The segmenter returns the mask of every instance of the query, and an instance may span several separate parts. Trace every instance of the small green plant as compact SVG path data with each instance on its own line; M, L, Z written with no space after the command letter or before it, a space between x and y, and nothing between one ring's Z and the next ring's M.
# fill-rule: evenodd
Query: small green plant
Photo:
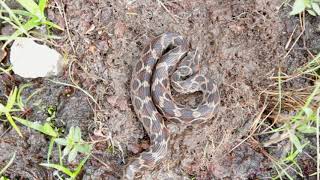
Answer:
M304 178L314 176L320 177L320 145L319 141L320 113L320 98L320 53L318 53L312 60L305 65L297 69L293 75L289 75L282 73L280 68L276 78L277 82L273 86L272 91L268 90L264 91L269 103L273 105L268 111L265 117L259 117L252 127L252 132L259 132L255 135L272 135L268 141L262 143L261 148L265 147L272 148L271 144L275 144L285 140L288 144L283 149L284 155L276 158L266 152L267 157L272 161L274 171L278 174L271 179L288 179L292 180L298 177ZM305 78L309 80L309 84L305 88L296 90L283 88L283 84L297 78ZM299 166L301 165L300 157L309 157L310 162L317 162L317 169L307 175L305 170ZM267 118L272 120L272 125L265 121ZM310 154L316 152L316 158L314 154Z
M81 131L79 127L71 127L68 136L65 138L59 138L55 139L55 142L60 145L65 146L65 149L64 147L62 158L68 155L68 162L70 162L74 161L76 156L77 156L78 152L86 154L89 154L91 151L91 145L90 145L83 140L82 141L81 135Z
M296 15L304 11L307 11L310 15L315 16L319 16L320 14L320 8L319 6L320 0L295 0L294 4L293 5L292 10L289 15Z
M35 28L40 28L38 27L44 26L48 28L46 29L54 28L62 30L62 28L47 19L44 12L47 4L47 0L39 0L38 4L32 0L17 0L17 1L25 10L12 9L2 0L0 0L0 20L1 19L5 22L11 25L16 29L18 29L10 36L0 36L0 40L4 40L8 41L2 46L4 47L11 41L15 39L23 34L30 36L29 31Z
M58 164L51 164L45 163L39 164L46 167L55 169L62 172L70 177L71 180L77 179L76 178L81 171L81 170L83 166L86 162L88 159L90 155L87 155L80 163L74 171L73 171L66 167L62 165ZM60 177L60 179L64 179L62 178Z
M21 137L23 136L19 128L14 121L12 116L11 113L17 111L16 109L13 109L14 104L15 105L17 93L17 88L14 88L13 92L12 90L8 98L6 105L4 105L0 103L0 117L4 113L8 121L11 125Z
M293 109L288 109L287 112L292 112L296 113L293 115L279 127L280 126L272 126L270 131L261 134L270 134L277 133L281 134L278 138L277 142L281 141L285 139L289 140L291 145L289 150L285 157L278 159L271 159L273 163L275 169L278 175L272 179L282 179L284 175L284 177L288 179L293 179L292 172L301 177L305 177L306 175L300 167L298 159L299 155L309 153L304 149L307 147L311 149L316 149L320 149L319 144L312 144L309 140L310 137L319 137L319 112L320 83L320 76L318 71L320 68L320 52L314 59L304 66L298 69L297 74L297 78L305 75L309 77L314 79L314 84L312 87L311 91L306 91L302 93L306 95L304 103L301 105L292 105ZM278 83L278 95L279 95L278 99L279 113L283 110L286 110L280 105L284 103L284 98L281 86L282 86L282 78L279 74ZM319 164L318 171L307 175L308 176L314 176L319 173L320 162ZM319 154L320 156L319 150L318 150L317 154L317 158L320 159Z
M46 120L46 122L50 122L54 119L56 118L56 108L52 106L51 106L47 108L47 112L49 116L48 117Z
M90 143L84 141L81 137L81 131L79 127L71 127L68 134L66 138L58 138L59 136L58 130L54 130L51 124L51 120L55 119L56 113L56 109L50 106L47 110L49 116L44 124L41 124L37 122L32 122L14 115L14 113L21 112L25 109L25 103L21 96L23 89L30 85L24 85L19 88L15 87L11 92L7 99L8 99L6 105L2 105L0 102L0 117L4 114L7 120L20 136L23 136L19 128L15 122L16 121L30 128L43 133L50 136L51 140L49 146L47 158L47 163L42 163L43 166L55 169L62 172L67 175L72 179L75 179L80 172L83 166L91 154L92 146ZM87 156L81 160L79 164L75 170L71 170L67 167L63 165L63 161L64 157L68 156L67 160L70 164L74 161L79 153L83 153ZM58 146L60 163L58 164L50 163L50 156L55 142ZM13 156L9 163L0 171L0 175L5 171L12 162L15 156ZM61 153L61 146L65 147ZM7 180L4 176L0 180ZM33 92L31 96L36 95ZM30 100L30 96L26 99Z
M53 137L57 137L58 133L54 130L50 124L51 123L47 123L41 124L37 122L32 122L25 119L23 119L13 114L19 112L23 112L25 108L25 106L21 96L21 93L25 87L29 86L27 85L24 86L21 86L19 89L16 87L11 91L8 97L6 105L4 105L0 103L0 117L4 114L6 118L6 119L19 135L19 136L23 137L22 133L21 133L20 129L15 122L16 121L28 127ZM30 95L28 99L31 97Z
M303 153L304 148L309 145L312 146L306 139L306 136L315 135L317 134L317 122L318 120L317 115L317 111L310 108L312 102L315 97L320 95L320 81L316 86L311 94L308 98L305 104L297 114L291 118L291 120L275 130L286 134L288 138L291 143L291 147L289 153L284 158L279 160L276 167L282 166L286 166L290 167L290 169L294 171L302 177L304 176L302 171L297 161L297 158L299 154ZM280 170L276 170L278 171L278 175L276 179L284 175L290 179L294 179L286 172L285 168Z
M24 88L29 85L24 85L19 88L15 87L11 92L8 98L6 105L2 105L0 102L0 118L4 114L7 120L22 138L22 134L20 130L15 121L16 121L30 128L43 133L50 136L51 140L49 146L47 162L42 164L41 165L59 170L67 175L72 179L75 179L80 172L83 166L89 157L91 153L92 145L84 141L81 137L81 131L79 127L71 127L68 134L66 138L58 138L59 134L56 129L55 131L50 123L56 117L56 112L54 108L50 107L47 109L49 116L44 124L41 124L37 122L32 122L14 115L14 113L21 112L25 109L25 103L22 98L21 94ZM86 156L80 163L77 168L73 171L64 166L62 162L64 157L68 156L67 160L70 163L74 161L78 153L86 154ZM60 164L53 164L49 162L54 143L58 145ZM6 166L3 170L0 171L0 175L8 167ZM61 150L61 146L65 146L62 153ZM29 95L28 100L31 99ZM34 92L31 96L35 95ZM4 177L0 177L3 179Z
M91 153L92 147L92 145L84 141L81 137L81 131L79 127L71 127L68 134L66 138L55 138L51 141L48 154L52 154L51 153L54 141L58 146L59 150L60 162L59 164L53 164L49 162L49 157L48 159L48 163L42 163L43 166L56 169L57 170L62 172L67 175L72 179L75 179L80 172L83 166L89 157ZM81 161L77 168L73 171L68 168L62 164L64 157L68 156L67 160L70 163L74 161L78 153L81 153L86 154L86 157L82 160ZM61 146L64 146L63 152L61 154Z

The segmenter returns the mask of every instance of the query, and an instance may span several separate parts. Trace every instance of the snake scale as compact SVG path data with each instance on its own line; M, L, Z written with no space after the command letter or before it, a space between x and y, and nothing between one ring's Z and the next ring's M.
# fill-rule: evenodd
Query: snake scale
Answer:
M217 87L212 79L200 74L199 55L194 51L189 51L189 44L186 39L177 33L167 32L155 38L143 51L141 58L134 66L130 88L131 88L131 100L135 111L139 119L143 125L150 138L150 145L149 150L143 152L137 157L131 160L126 167L123 174L123 179L134 179L136 174L144 170L151 169L165 157L167 153L170 135L164 123L164 118L169 121L186 124L197 124L212 119L216 112L219 104L219 95ZM195 108L184 106L175 101L171 94L172 87L177 93L185 93L202 92L202 102Z

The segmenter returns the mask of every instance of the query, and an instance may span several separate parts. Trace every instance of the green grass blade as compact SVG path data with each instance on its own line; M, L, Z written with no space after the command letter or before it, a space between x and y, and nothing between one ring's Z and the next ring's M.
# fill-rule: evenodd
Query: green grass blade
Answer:
M44 17L44 11L46 7L47 3L47 0L39 0L39 9L40 11L43 15Z
M62 167L63 163L63 159L62 154L61 145L58 144L57 146L58 146L59 162L59 163Z
M57 137L58 136L57 132L55 132L53 128L47 123L46 123L43 125L39 123L35 122L33 122L17 117L13 117L15 120L24 125L28 127L41 132L45 134L53 137Z
M310 173L309 177L315 176L320 173L316 172L315 172L311 174Z
M50 164L50 159L52 152L53 146L55 141L55 137L53 137L50 139L50 143L48 149L47 160L47 164Z
M16 15L14 13L6 4L4 1L0 0L0 4L5 10L14 21L20 28L22 25L20 22L20 21Z
M11 9L11 11L15 14L23 16L32 17L36 17L34 15L27 11L23 10L15 9ZM0 13L7 13L7 11L5 10L0 10Z
M11 110L16 101L17 94L18 90L16 86L13 91L11 91L7 101L7 103L6 107L8 110L9 111Z
M32 29L40 25L40 22L35 18L33 18L29 20L22 26L22 29L25 31L21 33L25 33L27 36L28 34L27 32Z
M62 31L63 31L65 30L58 25L52 22L48 21L44 21L43 23L50 27L52 27L58 29Z
M282 168L282 162L278 163L279 162L275 162L275 167L277 167L281 170L279 172L277 169L278 174L275 178L271 178L276 180L281 179L282 179L283 174L284 175L290 180L295 180L288 174L287 170L289 166L285 165L287 164L283 164L283 165L287 167L283 168L283 166Z
M18 29L22 31L24 30L20 27L22 27L22 24L20 25L15 24L13 20L8 17L5 17L0 15L0 20L4 22L2 23L6 23L10 24L13 28L13 29L17 29L18 31Z
M307 74L316 70L320 68L319 66L320 62L320 53L318 53L317 56L312 59L308 64L303 67L298 69L299 70L303 72L305 74Z
M44 18L42 14L38 5L32 0L17 0L21 6L22 6L28 11L32 14L38 17L39 20L40 18L40 20Z
M72 172L72 171L65 167L58 164L50 164L46 163L42 163L39 165L51 168L53 168L60 171L69 176L72 177L74 176Z
M7 163L5 167L3 167L0 171L0 176L6 171L13 162L16 156L16 152L14 152L13 156L11 158L8 163Z
M88 154L85 159L82 160L79 165L76 169L73 174L74 176L74 178L80 173L83 166L86 162L90 156L92 154Z
M8 36L0 35L0 41L8 41L8 43L6 44L8 44L12 41L17 39L20 37L15 36L17 37ZM4 45L3 47L5 47Z
M32 36L37 37L39 37L39 39L47 40L52 39L63 39L63 37L59 36L58 36L47 34L40 33L36 31L30 31L30 34L32 34Z
M24 34L28 35L28 33L27 32L32 29L41 24L35 19L37 18L33 18L31 19L24 24L21 29L23 29L23 31L22 31L19 29L12 34L8 40L4 43L3 47L7 46L10 42L18 37L24 33ZM1 41L1 37L0 35L0 39Z
M33 96L34 96L43 90L43 88L39 88L41 89L38 89L35 91L30 95L29 95L25 101L26 104L31 100Z
M31 86L33 84L25 84L21 86L18 90L16 98L16 102L20 109L23 110L25 105L24 105L21 95L24 89Z
M294 122L302 118L302 117L304 113L304 109L305 109L310 105L314 98L319 92L320 94L320 81L318 82L316 82L316 86L311 94L308 98L305 104L301 109L298 114L293 117L292 120Z
M20 137L24 137L23 136L18 126L17 126L9 112L7 112L5 113L8 120L11 125L16 131L19 135Z

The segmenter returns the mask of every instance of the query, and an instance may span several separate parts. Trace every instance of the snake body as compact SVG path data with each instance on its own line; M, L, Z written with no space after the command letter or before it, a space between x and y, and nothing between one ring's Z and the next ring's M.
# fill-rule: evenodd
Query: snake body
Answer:
M128 163L124 171L123 179L134 179L136 173L144 170L151 169L166 156L168 150L169 138L169 133L164 123L163 117L167 120L187 124L192 124L201 123L212 118L216 112L219 102L219 95L217 87L213 80L199 73L199 55L195 52L189 52L189 46L187 40L179 34L168 32L157 37L145 48L139 61L134 66L130 88L131 88L131 98L134 109L139 119L143 125L150 138L150 146L149 150L145 151ZM171 94L171 87L180 93L191 93L199 91L202 92L202 101L196 108L192 108L184 106L175 101Z

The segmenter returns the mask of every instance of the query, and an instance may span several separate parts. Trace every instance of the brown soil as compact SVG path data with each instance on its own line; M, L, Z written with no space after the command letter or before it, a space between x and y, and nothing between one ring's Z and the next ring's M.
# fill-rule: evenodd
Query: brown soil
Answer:
M80 126L87 141L109 139L96 144L92 154L97 158L92 158L87 162L79 179L118 179L122 169L127 161L148 146L148 137L132 108L129 93L129 84L132 66L139 58L142 48L155 36L168 31L178 32L188 38L193 48L202 49L202 68L217 81L221 97L221 104L218 117L203 125L185 127L172 123L167 123L172 135L170 154L154 171L145 171L141 179L179 179L196 177L196 179L211 179L215 178L248 179L271 177L271 164L265 156L251 147L249 143L244 143L230 153L231 149L246 135L254 119L261 110L260 92L272 82L268 78L275 73L282 56L286 53L285 45L298 20L287 16L288 9L279 9L282 1L262 0L214 0L165 1L162 5L156 1L135 1L63 0L61 1L51 1L47 17L66 29L64 33L56 32L64 38L57 41L55 48L66 54L70 61L75 60L70 66L71 71L66 70L64 75L55 80L71 83L69 75L96 99L99 105L92 102L83 92L44 80L33 80L34 86L27 91L25 97L39 87L45 88L29 103L33 111L26 117L31 120L44 122L47 116L46 108L53 105L57 110L55 125L66 130L75 125ZM49 139L34 131L22 127L25 138L19 138L13 129L5 133L7 126L0 126L0 167L11 158L13 150L17 152L17 157L6 175L12 178L26 177L30 179L47 177L51 179L53 171L39 168L38 164L46 161ZM291 55L283 65L288 72L304 63L307 55L299 51ZM1 75L0 92L8 95L9 77ZM114 153L105 150L111 145L111 139L115 147ZM67 24L60 11L65 9ZM33 107L40 99L41 106ZM16 80L18 84L27 80ZM315 43L309 42L310 46Z

